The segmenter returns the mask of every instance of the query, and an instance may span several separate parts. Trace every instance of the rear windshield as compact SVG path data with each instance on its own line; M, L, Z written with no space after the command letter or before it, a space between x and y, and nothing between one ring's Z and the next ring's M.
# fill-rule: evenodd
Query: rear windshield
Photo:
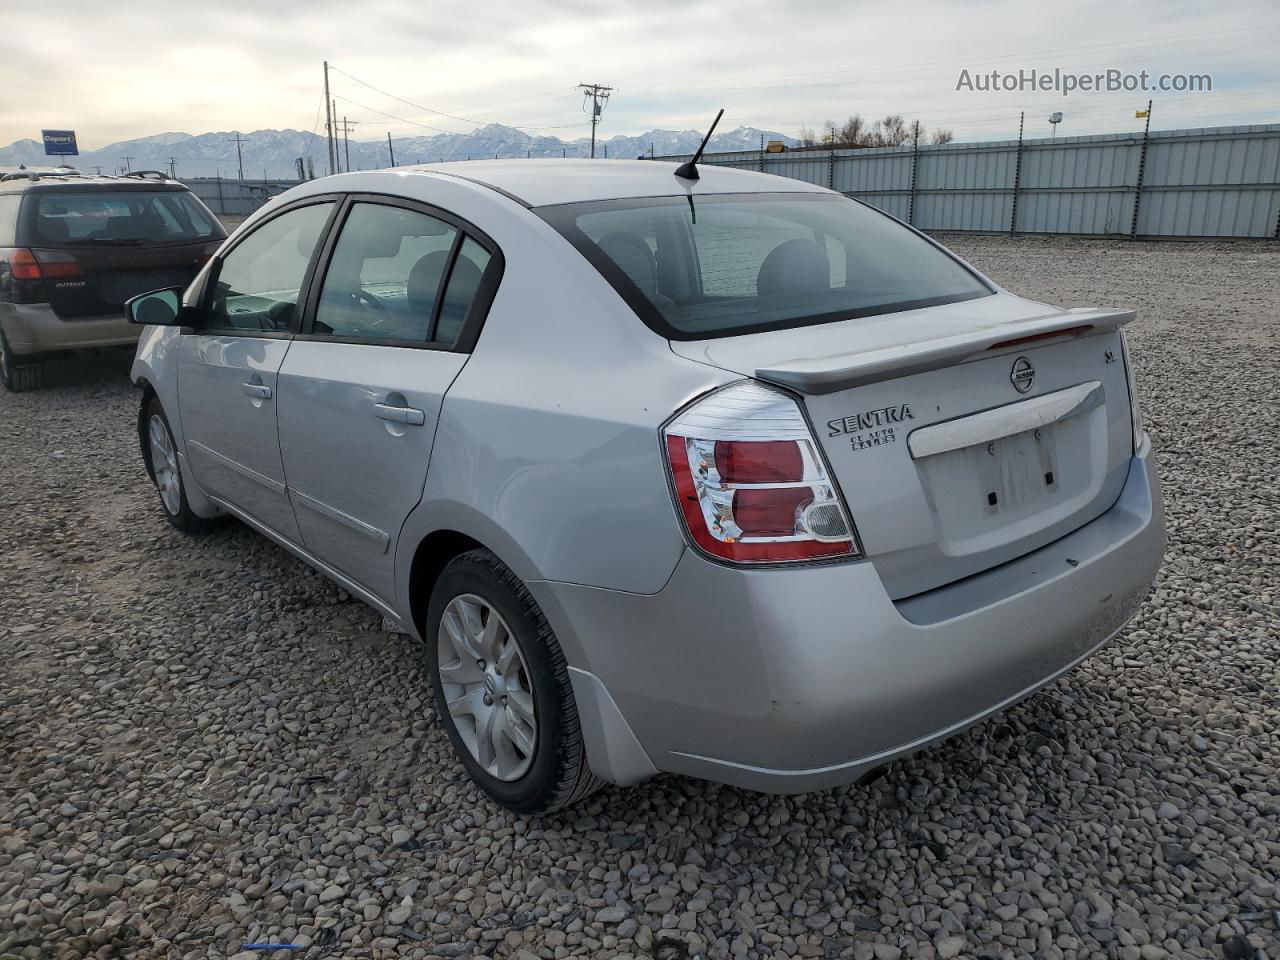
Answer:
M166 244L222 238L225 234L211 213L187 191L104 190L77 192L57 190L37 193L33 226L38 243L51 246L102 242L118 244Z
M540 208L536 212L570 240L657 332L674 339L701 339L882 314L986 296L993 291L959 261L894 220L869 207L835 194L739 194L650 198L580 203Z

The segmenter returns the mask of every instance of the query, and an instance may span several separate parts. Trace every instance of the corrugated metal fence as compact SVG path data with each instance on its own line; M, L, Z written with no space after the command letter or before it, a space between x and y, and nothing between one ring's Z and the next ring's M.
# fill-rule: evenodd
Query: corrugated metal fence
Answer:
M182 182L194 192L214 213L220 216L245 217L260 207L271 197L275 196L300 183L296 180L242 180L216 177L212 178L183 178Z
M1033 140L766 153L756 151L705 155L702 162L762 171L826 186L862 200L927 231L1001 232L1168 237L1251 237L1280 239L1280 124L1271 124Z

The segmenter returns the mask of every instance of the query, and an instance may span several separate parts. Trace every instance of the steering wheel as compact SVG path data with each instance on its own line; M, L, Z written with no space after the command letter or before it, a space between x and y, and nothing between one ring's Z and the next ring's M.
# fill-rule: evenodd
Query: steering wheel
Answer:
M390 318L390 313L385 305L377 296L361 288L356 293L356 298L359 303L377 316L369 321L372 326L378 326Z

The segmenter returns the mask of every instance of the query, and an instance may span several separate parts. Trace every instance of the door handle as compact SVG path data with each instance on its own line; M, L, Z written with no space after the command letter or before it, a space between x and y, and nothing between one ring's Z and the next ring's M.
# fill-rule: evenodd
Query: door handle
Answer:
M374 403L375 417L388 421L413 426L423 426L425 422L425 412L420 409L408 407L396 406L380 403Z
M241 384L244 393L251 397L262 399L270 399L272 396L272 390L270 386L246 382Z

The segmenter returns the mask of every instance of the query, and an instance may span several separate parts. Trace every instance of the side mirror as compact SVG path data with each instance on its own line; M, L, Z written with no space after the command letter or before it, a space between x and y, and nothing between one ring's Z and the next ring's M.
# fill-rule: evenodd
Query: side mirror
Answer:
M172 287L144 293L132 298L125 303L125 312L130 323L141 325L171 326L176 324L182 312L183 287Z

